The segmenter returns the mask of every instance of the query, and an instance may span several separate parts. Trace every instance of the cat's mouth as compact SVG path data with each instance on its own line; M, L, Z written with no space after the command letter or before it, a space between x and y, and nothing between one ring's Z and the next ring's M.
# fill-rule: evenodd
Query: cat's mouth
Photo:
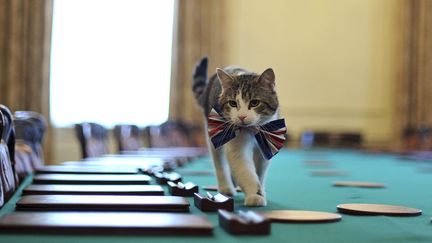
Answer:
M248 127L252 127L256 125L252 122L237 122L235 125L239 127L246 127L244 128Z

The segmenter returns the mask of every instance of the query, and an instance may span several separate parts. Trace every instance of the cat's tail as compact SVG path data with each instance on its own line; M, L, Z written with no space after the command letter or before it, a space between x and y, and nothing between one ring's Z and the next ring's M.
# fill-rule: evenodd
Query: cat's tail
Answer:
M207 57L203 57L197 64L194 71L193 78L192 89L195 97L198 102L200 103L201 97L204 92L205 88L207 84L207 73L208 59Z

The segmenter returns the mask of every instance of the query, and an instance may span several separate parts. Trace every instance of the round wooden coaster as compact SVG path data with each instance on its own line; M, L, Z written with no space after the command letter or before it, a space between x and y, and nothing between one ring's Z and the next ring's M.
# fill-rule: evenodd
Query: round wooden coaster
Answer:
M357 215L376 215L399 216L417 216L422 214L422 210L407 207L403 206L392 205L378 204L337 204L337 210L342 213Z
M314 211L290 210L274 210L270 211L264 211L256 212L273 221L280 222L308 223L316 223L335 222L341 220L342 216L338 214L326 212Z
M218 191L218 186L214 185L210 185L208 186L204 186L203 189L207 191ZM236 191L239 192L241 192L242 191L240 187L236 187Z
M371 188L384 188L385 186L384 184L380 183L367 182L357 181L334 181L333 184L333 186L338 187L352 187Z

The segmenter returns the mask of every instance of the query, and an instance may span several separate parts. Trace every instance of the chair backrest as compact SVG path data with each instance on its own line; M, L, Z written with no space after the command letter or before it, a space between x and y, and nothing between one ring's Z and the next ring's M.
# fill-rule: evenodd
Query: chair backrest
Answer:
M319 131L306 130L308 131L304 131L301 135L301 143L303 147L307 147L326 146L330 146L332 143L332 138L331 133L327 132Z
M363 142L363 135L359 132L338 132L316 131L309 131L302 132L301 140L301 144L305 147L332 147L353 148L357 148L361 146Z
M45 118L42 114L36 112L30 111L16 111L14 114L16 138L19 139L23 139L31 144L29 144L33 148L38 157L43 158L43 151L42 149L43 139L47 129L47 122ZM19 125L23 125L27 127L32 127L27 129L18 129ZM20 123L18 125L17 121L24 121L24 124Z
M158 126L152 126L148 129L150 136L151 143L151 147L194 147L199 146L197 136L202 134L197 128L191 124L180 120L170 120L165 122Z
M21 179L32 173L37 168L43 166L44 162L43 153L43 138L47 128L47 123L44 117L39 113L31 111L16 111L14 114L14 118L16 138L15 150L16 170L18 175Z
M81 148L82 154L82 158L95 157L101 156L109 152L108 147L108 130L100 124L89 122L83 122L85 123L76 124L75 127L76 135L79 141Z
M319 146L327 146L332 145L333 140L332 137L333 137L331 133L327 132L323 132L319 131L321 132L314 132L314 145Z
M140 149L143 145L142 146L141 136L141 132L139 127L135 125L130 125L123 124L119 125L116 125L113 130L114 134L118 147L119 152L124 151L136 151Z
M338 144L337 145L341 147L353 147L353 148L362 146L363 141L363 137L361 133L355 132L344 132L339 134Z
M3 120L4 133L2 137L3 137L4 141L7 142L7 146L10 154L12 163L14 163L14 157L15 135L14 122L12 114L9 109L9 108L5 106L0 104L0 112L2 112Z
M12 115L9 110L6 106L0 105L0 130L1 134L0 139L0 182L1 186L0 207L4 205L5 202L11 198L17 187L18 182L18 178L15 170L14 155L15 138L14 131L13 120Z

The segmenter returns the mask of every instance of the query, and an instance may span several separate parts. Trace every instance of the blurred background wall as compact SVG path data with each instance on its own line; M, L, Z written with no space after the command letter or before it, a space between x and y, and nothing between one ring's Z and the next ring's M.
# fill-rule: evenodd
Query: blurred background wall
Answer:
M197 61L205 54L210 59L209 72L213 72L215 68L235 64L260 73L269 66L275 70L282 114L286 119L289 134L297 141L301 132L306 130L353 131L363 132L367 146L394 146L401 140L404 129L411 126L416 129L425 124L431 126L432 122L432 81L432 70L430 66L432 59L432 1L424 0L268 0L184 0L176 2L174 29L170 102L170 119L180 119L202 125L203 119L191 92L191 75ZM33 102L27 99L25 104L14 102L11 94L21 90L26 97L37 97L48 103L46 94L49 81L45 74L37 90L23 81L39 70L46 74L49 68L46 64L42 67L25 68L26 60L49 60L49 38L42 39L36 34L42 31L49 37L51 9L51 1L9 1L0 2L3 13L0 17L0 24L6 31L0 32L0 71L0 99L13 110L32 109ZM80 159L79 147L72 128L51 128L51 138L52 157L48 160L53 162ZM46 21L45 25L32 25L29 16ZM25 56L9 50L20 50L18 43L28 49ZM29 41L24 33L34 33L38 42ZM49 116L45 105L34 110ZM11 77L20 77L21 86ZM41 15L31 15L37 8ZM47 50L42 53L38 52L42 46Z

